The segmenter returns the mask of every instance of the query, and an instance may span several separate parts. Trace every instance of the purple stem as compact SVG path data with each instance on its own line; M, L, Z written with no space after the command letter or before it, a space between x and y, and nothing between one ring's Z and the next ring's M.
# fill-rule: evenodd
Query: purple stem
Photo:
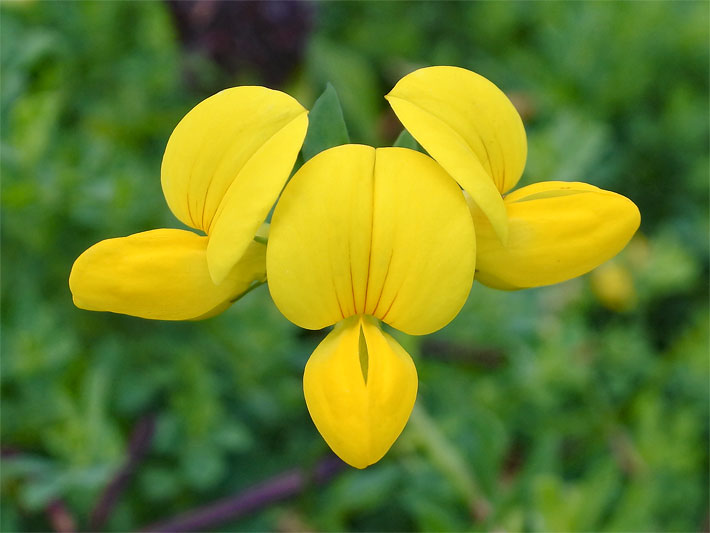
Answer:
M124 463L103 491L99 500L92 511L89 523L89 528L92 532L101 530L123 491L126 487L139 462L143 459L150 446L155 428L155 417L150 414L140 419L133 431L130 438L127 457Z
M77 531L76 520L62 499L56 498L48 503L45 509L48 519L55 531L62 533L72 533ZM32 457L32 455L25 452L19 448L12 446L2 446L0 449L0 458L5 459L10 459L23 456Z
M21 454L23 452L20 449L12 446L7 446L3 445L0 449L0 457L4 458L8 458L16 456Z
M346 465L336 457L332 456L322 460L311 472L305 473L299 469L289 470L241 492L200 508L186 512L168 520L147 526L140 531L147 532L169 532L173 533L205 530L209 527L242 517L250 512L298 494L306 489L311 483L320 484L324 483L344 469Z
M50 521L55 531L59 533L72 533L77 531L76 522L73 516L62 500L56 499L47 505L46 511Z

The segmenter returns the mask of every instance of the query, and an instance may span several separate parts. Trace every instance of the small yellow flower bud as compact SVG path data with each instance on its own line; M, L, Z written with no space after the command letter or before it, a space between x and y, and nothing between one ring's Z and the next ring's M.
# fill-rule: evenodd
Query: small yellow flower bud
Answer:
M591 285L593 292L602 305L613 311L620 312L631 310L635 306L637 298L632 276L626 268L615 262L609 262L596 269L591 275Z

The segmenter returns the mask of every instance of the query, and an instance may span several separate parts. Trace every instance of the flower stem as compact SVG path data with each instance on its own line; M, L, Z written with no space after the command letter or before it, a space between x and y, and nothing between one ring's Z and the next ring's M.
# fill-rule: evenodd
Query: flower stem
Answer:
M289 470L240 492L199 508L193 509L165 521L147 526L140 531L156 533L165 532L175 533L182 532L212 530L217 526L240 518L249 513L300 494L312 486L325 483L345 469L346 465L336 457L329 456L319 462L313 470L307 471L300 469Z
M261 286L265 284L268 281L265 279L261 281L256 281L251 284L245 291L237 296L237 297L230 301L232 304L238 301L252 291Z
M101 494L100 498L90 514L89 527L91 531L98 531L102 530L111 513L118 502L139 464L148 452L151 444L155 428L155 417L151 413L139 420L131 435L126 458L123 464Z
M484 521L490 513L491 505L478 486L474 475L470 470L465 460L455 447L446 437L432 418L421 404L417 403L412 412L408 423L411 439L429 455L431 461L459 492L469 505L471 513L476 521Z

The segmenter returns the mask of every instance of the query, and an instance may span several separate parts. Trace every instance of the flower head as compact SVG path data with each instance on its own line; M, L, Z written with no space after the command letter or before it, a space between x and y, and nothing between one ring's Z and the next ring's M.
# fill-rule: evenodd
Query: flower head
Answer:
M168 205L177 218L190 227L204 232L206 236L180 229L158 229L102 241L85 251L74 263L69 282L75 304L83 309L121 313L152 319L177 320L206 318L224 310L255 281L265 280L265 245L253 239L258 232L266 232L261 226L283 187L305 137L308 122L306 110L287 94L261 87L238 87L225 90L201 102L180 121L168 141L161 168L162 187Z
M381 322L412 335L428 334L442 328L456 316L469 294L475 271L480 282L499 289L515 289L556 283L587 272L619 252L638 228L640 217L637 207L623 196L579 182L541 182L509 193L523 174L527 152L526 132L514 106L494 84L473 72L453 67L430 67L403 77L387 97L398 117L432 157L407 149L344 145L321 152L301 167L286 187L273 215L267 249L262 243L266 231L263 222L286 181L305 136L308 122L305 110L288 95L259 87L240 87L221 92L196 106L177 126L168 143L162 165L162 187L169 207L182 222L206 235L175 229L160 229L97 243L76 259L69 281L76 306L166 320L197 319L217 314L268 272L270 294L280 311L295 324L312 330L336 325L311 355L304 372L304 394L313 422L332 449L347 463L362 469L382 458L403 430L417 397L417 373L410 355L382 329Z

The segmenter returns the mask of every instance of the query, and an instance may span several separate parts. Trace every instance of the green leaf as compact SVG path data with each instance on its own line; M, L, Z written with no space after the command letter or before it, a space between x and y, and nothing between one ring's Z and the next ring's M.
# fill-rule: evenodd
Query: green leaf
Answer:
M302 151L304 160L307 161L320 152L329 148L349 143L349 137L340 102L336 90L331 84L327 83L326 88L315 102L309 114L309 127Z
M350 137L356 142L376 146L380 144L381 138L374 127L385 103L383 99L384 93L379 81L378 70L371 58L349 45L344 45L341 38L328 38L314 34L309 45L305 60L305 67L308 77L312 79L315 87L331 82L337 90L348 125Z
M401 147L419 151L421 151L419 144L407 130L404 128L395 141L393 145L395 147Z

